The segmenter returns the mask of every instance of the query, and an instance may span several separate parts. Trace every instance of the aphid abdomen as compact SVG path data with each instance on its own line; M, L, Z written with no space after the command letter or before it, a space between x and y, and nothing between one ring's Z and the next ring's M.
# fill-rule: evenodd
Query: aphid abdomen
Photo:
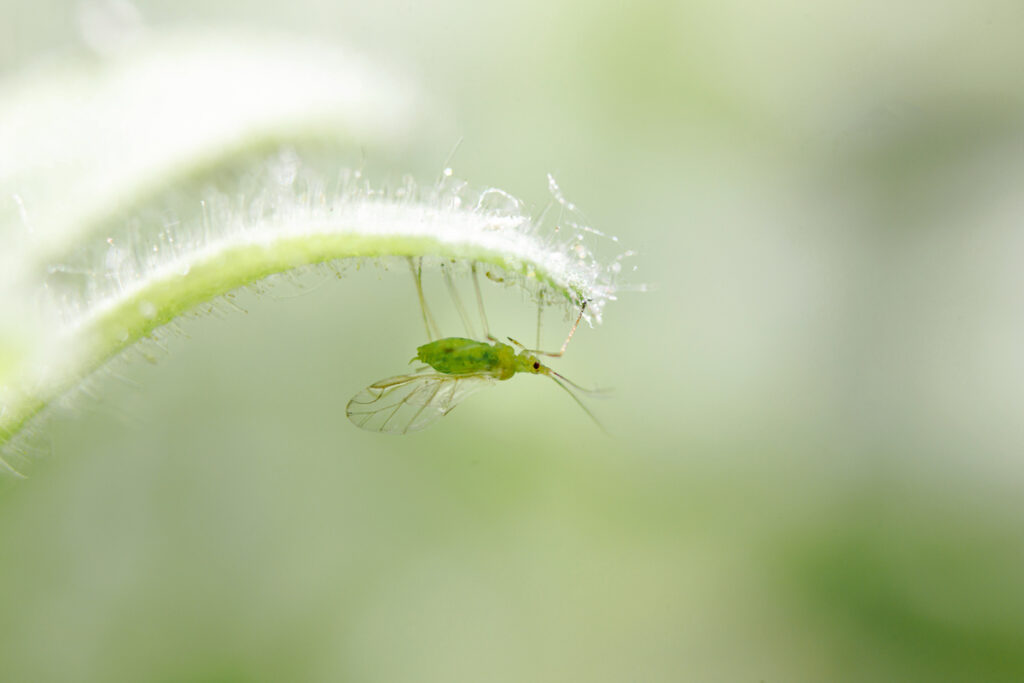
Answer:
M450 337L425 344L417 348L417 359L442 373L453 375L490 375L504 380L514 374L513 367L514 354L511 348L501 343L494 344L456 337Z

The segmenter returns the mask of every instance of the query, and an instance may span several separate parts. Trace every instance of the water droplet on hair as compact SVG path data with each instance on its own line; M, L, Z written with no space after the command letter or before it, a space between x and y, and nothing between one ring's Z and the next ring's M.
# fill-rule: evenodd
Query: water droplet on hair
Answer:
M507 215L516 215L522 213L522 206L518 199L499 189L492 188L485 191L481 194L477 203L478 210L488 213L495 213Z

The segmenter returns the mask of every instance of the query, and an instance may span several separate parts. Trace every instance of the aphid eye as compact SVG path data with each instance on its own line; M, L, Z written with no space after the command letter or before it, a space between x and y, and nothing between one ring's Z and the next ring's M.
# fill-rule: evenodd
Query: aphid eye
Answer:
M537 370L540 366L540 363L537 361L536 360L533 364L533 369Z

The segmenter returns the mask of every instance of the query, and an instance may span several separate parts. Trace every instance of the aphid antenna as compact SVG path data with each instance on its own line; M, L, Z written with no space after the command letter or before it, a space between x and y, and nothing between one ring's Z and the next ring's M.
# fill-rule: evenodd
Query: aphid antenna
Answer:
M515 345L530 353L542 355L550 357L559 357L563 356L583 317L588 301L586 300L581 304L580 312L561 348L556 352L550 352L537 349L529 349L515 339L508 337L509 340Z
M606 396L612 392L612 389L601 388L597 389L589 389L581 386L570 380L564 376L550 368L547 368L548 372L555 377L561 380L570 386L583 393L590 396Z
M587 390L580 387L563 376L549 369L550 373L548 376L559 386L569 394L572 398L606 436L611 436L604 426L593 413L570 388L570 385L580 391L587 392Z

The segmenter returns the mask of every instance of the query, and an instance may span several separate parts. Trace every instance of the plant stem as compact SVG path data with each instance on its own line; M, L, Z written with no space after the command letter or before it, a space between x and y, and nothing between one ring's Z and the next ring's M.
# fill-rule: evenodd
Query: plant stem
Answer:
M57 341L8 381L0 377L0 449L24 432L27 425L55 399L75 388L88 375L132 345L152 335L159 328L200 305L278 273L350 258L431 257L487 264L506 273L525 288L540 286L574 304L589 299L595 318L612 289L599 278L592 261L579 258L564 245L539 239L530 220L518 215L496 215L475 210L419 205L411 201L350 200L345 204L291 214L291 223L284 228L277 225L280 215L256 224L224 229L220 238L196 241L161 261L132 264L130 277L110 277L121 284L109 294L86 305L57 336ZM364 226L352 227L362 219Z

